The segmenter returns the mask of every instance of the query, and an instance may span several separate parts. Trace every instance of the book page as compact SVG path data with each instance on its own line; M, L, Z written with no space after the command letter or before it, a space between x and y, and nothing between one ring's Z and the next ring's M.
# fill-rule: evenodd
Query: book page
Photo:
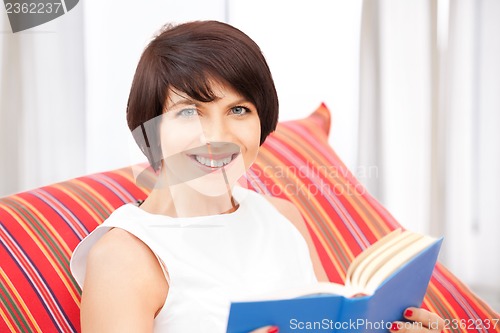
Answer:
M373 275L368 281L366 286L366 290L373 293L385 280L405 264L410 261L417 255L423 251L436 241L433 237L423 237L416 242L409 245L388 261L377 271Z
M379 271L384 270L385 265L395 257L400 256L400 252L406 249L423 237L423 235L417 234L407 231L406 231L397 238L391 245L387 247L376 256L372 258L367 264L365 268L361 273L358 279L358 284L359 288L365 289L368 283L372 276L378 273Z
M377 250L385 244L391 241L397 237L401 234L401 229L399 228L394 230L368 247L362 252L357 256L355 258L350 264L346 273L346 283L345 281L346 286L352 286L352 276L354 271L356 271L360 263L364 261L366 257L367 257Z
M354 271L352 273L350 284L353 288L362 289L364 288L364 284L360 282L360 278L366 268L374 259L378 257L403 239L409 236L412 233L408 231L404 231L399 234L392 237L389 237L387 241L383 241L381 245L378 246L361 260Z

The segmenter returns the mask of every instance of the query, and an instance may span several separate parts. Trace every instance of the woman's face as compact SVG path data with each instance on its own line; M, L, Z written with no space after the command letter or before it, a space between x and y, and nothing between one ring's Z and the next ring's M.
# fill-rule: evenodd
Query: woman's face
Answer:
M255 106L229 86L218 84L213 84L212 89L218 97L214 101L206 103L193 100L185 93L172 89L168 93L164 112L161 123L161 146L163 154L163 168L167 173L167 178L170 185L187 184L201 193L212 196L221 195L241 177L255 160L259 149L261 131L259 117Z

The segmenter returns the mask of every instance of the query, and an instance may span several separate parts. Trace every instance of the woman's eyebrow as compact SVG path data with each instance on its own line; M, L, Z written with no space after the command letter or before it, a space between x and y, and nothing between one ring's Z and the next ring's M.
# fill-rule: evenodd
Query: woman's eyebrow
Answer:
M253 103L252 103L247 99L245 98L241 98L230 102L225 105L227 105L226 107L234 106L238 106L240 104L251 104L253 107Z
M196 106L199 104L195 101L191 99L182 97L183 98L179 100L170 105L167 104L166 109L167 107L167 110L175 107L179 105Z
M234 101L232 101L227 105L232 105L246 103L251 103L245 98L241 98Z
M167 103L166 109L168 110L180 105L189 106L197 106L197 107L201 104L197 101L177 94L175 94L181 98L173 103L174 104L168 105ZM226 108L232 107L236 106L240 104L250 104L254 105L247 99L242 97L236 100L230 101L226 103ZM169 98L169 102L173 100Z
M188 99L183 99L179 100L173 104L172 105L168 105L167 109L170 109L177 106L178 105L198 105L195 101Z

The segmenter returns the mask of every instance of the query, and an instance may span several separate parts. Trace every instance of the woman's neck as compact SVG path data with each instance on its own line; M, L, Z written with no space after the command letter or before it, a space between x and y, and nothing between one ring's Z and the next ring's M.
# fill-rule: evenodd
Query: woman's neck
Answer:
M173 186L164 186L154 188L146 200L141 204L141 208L150 213L175 217L189 217L215 215L234 212L238 206L230 191L217 196L211 196L205 195L199 192L185 184L180 184Z

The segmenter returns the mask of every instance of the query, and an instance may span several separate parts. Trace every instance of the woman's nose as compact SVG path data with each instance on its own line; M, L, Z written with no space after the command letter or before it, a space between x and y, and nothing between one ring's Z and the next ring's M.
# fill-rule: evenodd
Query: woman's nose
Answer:
M224 119L209 119L205 120L201 123L203 134L202 132L201 139L202 143L205 144L209 142L230 142L232 137L230 127Z

